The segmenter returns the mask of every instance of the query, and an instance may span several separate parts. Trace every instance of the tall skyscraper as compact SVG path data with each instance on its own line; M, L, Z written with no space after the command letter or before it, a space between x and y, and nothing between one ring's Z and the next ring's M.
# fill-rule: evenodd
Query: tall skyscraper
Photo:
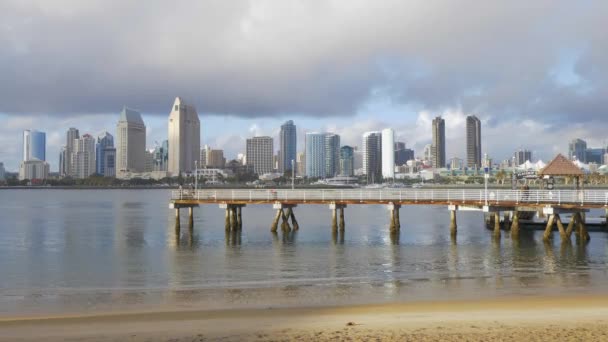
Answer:
M475 116L467 116L466 121L466 139L467 161L467 167L473 169L480 169L482 165L481 164L481 121Z
M168 140L164 140L161 145L156 145L154 152L154 164L153 171L167 171L168 163Z
M46 160L46 136L45 132L41 132L36 130L25 130L23 133L23 161L26 161L34 159L44 161Z
M445 121L439 116L433 120L432 125L432 136L431 159L431 163L433 168L442 168L446 166L445 134Z
M354 149L349 146L342 146L340 149L340 169L339 176L354 176Z
M363 134L363 172L367 177L367 183L375 183L381 180L382 172L382 136L381 132L376 131L374 132L367 132Z
M326 165L326 133L310 132L312 133L306 133L306 149L305 153L306 167L306 176L314 178L325 178L327 170Z
M325 133L325 169L326 167L325 177L330 178L335 176L339 173L340 147L340 136L336 134L330 133Z
M573 139L569 144L569 158L572 160L576 159L582 162L586 162L586 155L587 145L586 141L576 138L578 139Z
M532 152L528 150L524 149L517 150L514 154L516 165L521 165L525 163L527 161L532 161Z
M395 151L394 155L395 165L399 166L404 165L410 160L414 159L414 151L411 149L406 148L406 144L403 142L395 142L394 147L395 147Z
M0 181L4 181L5 179L5 170L4 165L1 161L0 164Z
M100 175L105 176L105 168L106 160L105 156L106 150L111 150L114 146L114 139L112 135L107 131L100 134L97 139L96 148L96 173Z
M297 131L295 126L292 120L290 120L281 125L280 137L279 154L279 172L283 173L292 169L292 159L294 162L294 167L296 162L297 140Z
M72 164L72 156L74 152L74 145L76 141L80 137L78 129L72 127L67 131L66 136L66 142L64 158L63 160L64 162L63 168L64 172L63 176L70 176L75 177L75 173Z
M394 178L394 174L395 164L394 155L395 151L394 146L394 131L390 128L382 130L381 134L382 138L382 174L383 178L389 179Z
M194 162L199 160L200 156L200 123L197 111L194 106L187 104L178 96L174 102L169 118L168 129L169 155L169 162L168 171L174 176L178 176L181 172L190 173L194 170L195 164Z
M68 153L67 152L67 148L66 146L62 146L60 150L59 157L59 174L61 177L65 177L69 174L69 170L65 170L67 162L65 158L69 159L70 157Z
M146 127L141 117L140 113L134 110L124 107L120 115L120 118L117 124L117 135L116 152L117 160L116 162L117 172L143 172L145 168Z
M74 150L71 156L71 161L73 172L73 176L80 179L83 179L88 177L95 173L95 138L88 134L85 134L81 137L74 140L73 146Z
M253 169L256 174L261 175L273 172L273 158L274 154L273 139L267 136L258 136L246 140L246 164L253 166Z

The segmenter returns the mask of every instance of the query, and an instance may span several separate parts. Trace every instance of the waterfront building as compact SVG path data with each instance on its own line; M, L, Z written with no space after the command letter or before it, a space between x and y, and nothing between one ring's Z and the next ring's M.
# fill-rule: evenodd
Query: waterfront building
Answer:
M297 155L296 165L297 173L298 175L302 176L306 175L306 157L305 152L299 152Z
M70 176L74 177L75 176L74 172L74 168L72 166L72 157L74 150L74 145L77 139L79 139L79 130L72 127L67 131L66 136L66 141L65 152L63 155L63 174L60 173L61 176Z
M292 160L295 164L296 161L297 141L297 134L296 125L292 122L294 121L290 120L281 125L280 136L278 166L279 173L283 173L292 169Z
M4 181L6 177L5 172L4 164L1 161L0 164L0 181Z
M106 158L105 156L106 150L112 150L114 146L114 140L112 135L106 131L100 134L97 139L96 148L96 173L99 175L108 177L105 173L105 168Z
M25 130L23 133L23 161L27 161L33 159L44 161L46 160L46 133L35 130Z
M394 155L395 157L394 134L394 130L390 128L382 130L381 134L382 140L382 177L385 179L390 179L394 178L395 162Z
M43 180L48 178L49 170L49 164L43 160L39 160L35 158L31 158L28 160L23 161L20 163L19 174L19 180L25 180L36 181Z
M349 146L342 146L340 149L340 170L339 175L343 177L349 177L354 175L354 149Z
M273 167L273 138L266 136L258 136L246 140L246 159L247 165L251 165L258 176L268 173L272 173L274 168Z
M328 178L335 177L339 173L340 169L340 136L336 134L330 133L325 133L325 166L326 170L325 173L325 177Z
M363 141L362 162L363 174L367 176L367 183L374 183L381 180L382 174L382 134L378 131L373 131L363 133Z
M134 110L124 107L121 113L117 126L117 135L116 154L117 158L116 165L118 173L125 172L141 172L145 170L146 134L146 127L141 117L140 113Z
M527 161L532 161L532 152L526 149L520 149L514 153L515 160L516 166L524 164Z
M71 162L73 171L72 176L81 179L89 177L95 173L95 139L89 134L84 134L83 136L75 140L73 146L74 150L71 156Z
M446 166L445 133L445 121L439 116L432 120L432 134L431 157L431 164L433 168L442 168Z
M157 145L154 150L154 164L153 171L162 171L166 172L168 165L168 140L164 140L161 145Z
M586 161L586 155L587 145L586 141L576 138L578 139L573 139L569 144L569 159L572 160L578 160L581 162L585 163Z
M195 166L194 161L200 159L200 123L197 111L194 106L187 104L178 96L174 102L169 118L168 127L168 143L169 151L168 155L169 159L168 168L169 173L173 176L177 176L181 173L191 173Z
M102 168L104 177L116 177L116 147L105 147L100 158L104 159L102 163L104 167Z
M306 134L305 144L306 176L312 178L326 178L326 174L327 170L326 165L326 133L311 132Z
M480 169L482 160L481 155L481 121L475 116L471 115L466 117L466 154L467 152L466 166L471 169Z

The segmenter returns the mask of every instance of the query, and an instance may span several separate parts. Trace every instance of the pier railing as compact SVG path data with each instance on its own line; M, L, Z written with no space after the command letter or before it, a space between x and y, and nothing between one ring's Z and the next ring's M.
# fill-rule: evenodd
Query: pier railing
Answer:
M203 203L226 202L268 202L295 202L300 203L313 202L317 203L346 202L374 203L399 202L461 203L466 204L491 205L512 204L523 205L529 204L538 205L570 205L583 206L587 205L602 206L608 206L608 190L524 190L478 189L366 189L359 189L217 189L194 190L186 189L172 191L172 200L192 200Z

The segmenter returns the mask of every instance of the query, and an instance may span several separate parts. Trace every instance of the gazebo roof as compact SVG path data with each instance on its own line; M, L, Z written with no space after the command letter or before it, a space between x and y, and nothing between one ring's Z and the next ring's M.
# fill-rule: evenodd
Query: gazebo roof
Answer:
M550 162L539 172L539 176L583 176L584 173L576 164L569 160L561 154L559 154Z

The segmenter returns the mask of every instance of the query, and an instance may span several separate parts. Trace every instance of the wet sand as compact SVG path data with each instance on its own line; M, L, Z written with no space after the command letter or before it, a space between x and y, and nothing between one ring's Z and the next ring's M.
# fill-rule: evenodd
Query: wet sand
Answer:
M470 341L608 341L608 296L593 295L589 296L567 296L500 299L473 301L421 302L392 304L331 307L243 309L203 311L154 311L44 317L40 316L18 317L0 319L0 340L15 341L191 341L336 341L437 341L441 340Z

